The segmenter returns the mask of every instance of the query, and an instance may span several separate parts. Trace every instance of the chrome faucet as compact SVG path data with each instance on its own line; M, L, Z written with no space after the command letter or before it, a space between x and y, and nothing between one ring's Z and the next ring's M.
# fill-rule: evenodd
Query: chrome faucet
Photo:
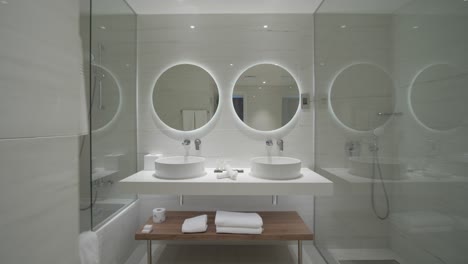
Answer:
M200 139L196 139L194 142L195 144L195 148L196 150L200 150L201 140Z
M269 148L270 147L273 145L273 141L270 139L269 138L266 142L266 144Z
M182 145L187 146L189 146L191 142L189 139L185 139L182 143Z
M277 144L278 146L280 151L283 151L284 147L284 143L282 139L278 139L280 140L277 140Z

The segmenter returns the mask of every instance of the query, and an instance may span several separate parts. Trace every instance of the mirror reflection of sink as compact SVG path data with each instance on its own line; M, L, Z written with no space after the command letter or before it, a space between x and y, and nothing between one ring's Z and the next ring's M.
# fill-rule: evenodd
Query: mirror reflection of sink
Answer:
M302 176L300 172L301 166L301 161L298 159L288 157L274 156L268 157L256 157L251 160L251 175L255 177L260 178L274 180L288 180L298 178Z
M201 157L193 156L174 156L170 157L165 157L155 160L155 172L154 176L158 178L167 179L184 179L195 178L203 176L206 174L205 169L205 158Z
M385 180L398 180L407 179L408 177L406 174L406 165L401 161L397 159L390 158L380 157L379 162L382 173L382 178ZM372 178L372 166L374 165L374 161L373 157L351 157L349 159L351 164L350 168L349 173L354 175L366 178ZM375 178L379 179L377 167L375 167Z

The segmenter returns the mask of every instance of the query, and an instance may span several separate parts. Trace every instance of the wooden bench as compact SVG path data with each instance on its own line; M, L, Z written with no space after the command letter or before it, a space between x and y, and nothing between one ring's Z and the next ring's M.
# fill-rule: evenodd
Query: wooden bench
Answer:
M313 240L314 236L297 212L293 211L269 212L257 212L262 217L264 230L262 234L257 235L245 234L220 234L216 233L216 229L214 221L215 216L215 212L169 211L166 214L166 222L159 224L154 224L151 216L144 225L152 224L154 229L149 233L142 233L143 226L135 233L135 240L147 240L147 263L152 264L152 255L151 240L179 240L188 241L192 240L213 241L217 241L221 240L228 241L255 241L259 240L264 241L270 240L297 241L298 245L298 263L302 264L302 240ZM208 214L208 228L206 232L202 233L195 233L185 234L180 231L184 220L202 214Z

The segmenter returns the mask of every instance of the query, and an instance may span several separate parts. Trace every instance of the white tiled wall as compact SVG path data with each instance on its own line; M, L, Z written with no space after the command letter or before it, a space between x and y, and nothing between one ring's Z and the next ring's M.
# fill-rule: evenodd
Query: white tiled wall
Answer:
M405 215L420 212L448 217L450 221L440 224L446 231L436 232L430 229L425 232L410 232L411 226L394 225L391 234L391 247L410 263L466 263L467 238L463 223L468 220L468 211L462 201L466 201L468 185L465 180L455 180L451 182L443 182L454 175L466 179L468 166L462 155L468 152L467 128L466 123L461 123L454 129L448 132L430 131L419 124L409 109L408 90L414 77L423 69L431 64L446 63L465 73L468 69L466 47L468 40L465 30L468 19L467 13L459 13L466 7L463 2L453 1L440 2L436 12L426 13L436 6L427 4L422 1L415 1L393 18L395 54L394 66L397 82L399 110L405 113L398 124L397 132L401 143L399 155L407 160L412 168L430 170L440 178L440 182L422 182L418 184L401 184L396 186L392 199L394 212ZM450 119L438 103L444 104L447 97L432 101L431 107L447 119ZM466 107L460 111L466 111ZM464 80L465 89L467 84Z
M141 169L141 156L148 153L161 153L165 155L184 154L180 140L174 140L164 135L162 130L156 126L152 118L153 107L149 103L156 77L168 66L179 63L195 63L205 67L212 75L219 85L220 93L227 103L230 98L230 94L237 77L246 69L255 64L267 61L280 64L288 69L297 77L299 86L306 92L312 93L313 57L312 15L140 15L139 20L139 50L138 123L139 137L138 152ZM220 105L221 117L215 129L202 139L202 155L208 157L212 166L216 158L231 159L235 166L248 166L249 158L260 155L265 155L264 140L254 140L243 134L236 126L228 104ZM311 109L300 112L300 121L290 134L285 137L285 155L301 158L307 168L313 166L313 123L313 113ZM271 31L263 30L263 24L270 24ZM188 27L192 24L198 25L194 31ZM191 154L196 154L192 147ZM298 138L299 133L304 137Z
M334 78L342 70L350 65L363 63L376 65L391 75L392 70L391 52L391 16L387 15L324 14L317 14L315 31L316 59L316 108L317 114L316 118L317 162L318 171L334 182L334 197L319 197L316 201L316 241L320 247L332 248L388 248L388 221L381 221L373 215L370 197L370 184L351 183L324 171L320 168L347 168L351 165L345 150L346 141L359 141L361 146L361 156L369 156L368 147L372 137L372 132L356 133L344 127L334 118L328 105L328 94ZM395 151L392 129L393 124L391 122L386 126L384 134L380 138L380 155L391 157ZM376 193L378 209L382 209L384 198L379 186Z
M277 63L290 71L297 79L297 83L303 92L313 94L313 15L255 15L140 15L138 29L139 48L138 52L139 68L138 105L138 153L139 169L143 168L143 156L148 153L160 153L164 155L184 155L184 150L180 140L170 139L154 122L152 116L153 106L149 104L155 79L168 66L179 63L194 63L202 66L213 75L219 86L220 94L226 103L230 100L231 92L238 76L249 67L262 62ZM186 196L184 206L179 206L177 196L142 196L141 201L140 222L145 221L154 207L164 207L175 210L212 210L216 209L237 210L299 210L311 227L313 223L313 197L280 197L279 207L272 206L270 197L250 197ZM248 167L250 158L266 155L265 138L252 139L240 130L234 122L234 113L227 104L218 106L221 116L213 130L202 138L201 151L195 152L193 144L189 154L207 156L207 167L214 167L216 159L227 159L235 167ZM313 108L300 111L299 121L289 134L284 137L284 155L300 158L304 167L314 168L314 149ZM269 31L263 28L264 24L269 24ZM279 154L276 146L272 153ZM197 25L193 30L188 26Z
M84 95L84 80L81 65L82 57L78 31L79 24L78 1L10 1L0 5L0 58L0 169L0 238L0 262L5 264L22 263L79 263L78 247L78 135L86 133L86 107Z

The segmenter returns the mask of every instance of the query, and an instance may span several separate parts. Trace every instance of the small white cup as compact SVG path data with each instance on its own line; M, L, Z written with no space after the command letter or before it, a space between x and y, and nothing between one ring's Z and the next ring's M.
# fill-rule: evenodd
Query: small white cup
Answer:
M165 208L156 208L154 209L153 210L153 223L163 223L166 219L166 214L165 216L166 210Z

